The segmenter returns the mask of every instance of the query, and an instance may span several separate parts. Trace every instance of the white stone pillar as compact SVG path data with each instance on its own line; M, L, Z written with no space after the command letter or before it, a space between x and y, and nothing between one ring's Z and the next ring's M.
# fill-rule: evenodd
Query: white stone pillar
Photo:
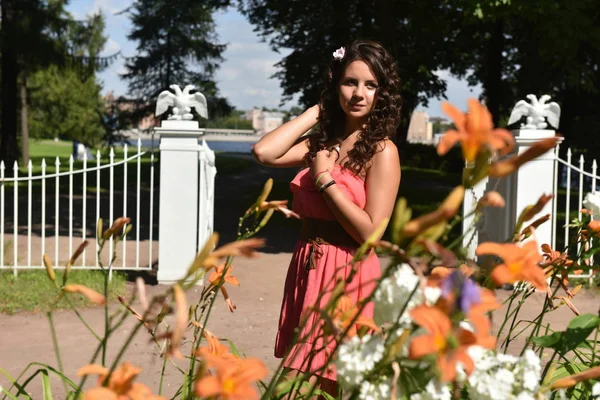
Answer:
M161 122L161 127L154 130L160 135L160 187L159 232L159 251L157 280L162 284L172 283L184 277L187 270L197 254L198 234L198 223L199 163L198 159L199 147L198 139L204 129L198 128L198 122L187 120L166 120Z
M512 211L512 224L513 230L519 216L524 209L528 206L536 203L540 196L554 194L554 180L557 175L554 170L557 166L554 155L554 148L543 155L521 166L515 174L513 186L517 192L514 198L514 208L511 207ZM519 155L525 151L538 141L555 136L555 130L536 130L521 129L512 132L515 136L516 146L516 151ZM540 245L546 243L551 245L554 228L549 220L536 229L536 239ZM553 213L553 202L557 201L555 193L555 198L548 202L541 212L537 216L537 217ZM525 226L534 221L529 221L524 224Z

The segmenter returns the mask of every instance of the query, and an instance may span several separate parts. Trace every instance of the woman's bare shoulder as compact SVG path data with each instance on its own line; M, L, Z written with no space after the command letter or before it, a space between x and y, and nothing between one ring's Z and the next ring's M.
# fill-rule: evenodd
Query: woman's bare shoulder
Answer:
M377 145L377 149L373 157L373 162L385 162L383 163L392 162L399 162L399 158L398 149L394 142L389 139L384 139L379 141Z

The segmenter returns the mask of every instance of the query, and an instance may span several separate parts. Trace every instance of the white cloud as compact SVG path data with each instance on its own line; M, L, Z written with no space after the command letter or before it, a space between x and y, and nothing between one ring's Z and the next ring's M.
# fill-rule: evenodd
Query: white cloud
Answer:
M102 54L104 56L112 55L121 50L121 45L113 39L109 37L106 42L103 49Z
M271 77L278 69L274 65L288 54L290 50L283 50L279 53L272 51L267 43L261 42L261 38L253 31L253 27L236 9L230 9L215 14L216 29L220 42L228 45L223 54L225 60L217 71L215 76L221 95L227 98L232 105L239 109L249 109L255 106L278 107L282 97L282 91L279 80ZM133 3L133 0L72 0L67 8L74 15L85 15L93 11L101 10L106 18L106 33L109 37L103 55L113 54L120 49L125 57L136 55L136 43L128 40L127 35L131 29L131 22L128 14L114 15ZM452 77L448 71L436 71L436 74L447 81L446 99L462 109L466 108L467 97L478 97L481 92L481 87L469 88L465 82ZM98 76L104 84L104 91L114 91L116 95L127 94L127 83L120 78L120 74L125 73L124 58L120 58ZM431 116L442 116L441 100L431 99L427 108L423 107ZM282 107L288 108L298 103L299 93L292 101Z

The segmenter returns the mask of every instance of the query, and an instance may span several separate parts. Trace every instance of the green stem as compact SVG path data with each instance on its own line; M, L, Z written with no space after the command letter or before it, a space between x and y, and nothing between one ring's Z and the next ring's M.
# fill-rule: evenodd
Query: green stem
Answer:
M85 320L67 296L64 297L69 305L70 305L74 312L80 320L84 325L97 340L101 342L102 340L94 331Z
M104 382L104 385L108 383L112 374L120 361L126 350L133 340L139 329L144 325L143 322L138 322L124 344L119 351L119 352L114 360L110 370Z
M516 319L519 313L520 309L524 303L527 297L528 292L526 289L523 294L522 298L519 302L514 314L505 342L504 352L506 352L511 341L510 337L515 325Z
M549 361L547 363L545 367L541 376L540 382L544 382L546 375L553 361L557 354L557 351L555 350Z
M105 300L104 311L105 328L104 330L105 336L104 334L105 339L108 336L108 332L110 327L109 321L108 304L108 283L109 273L104 271L104 293L106 301ZM107 341L106 339L102 343L102 366L106 366Z
M517 296L516 293L512 293L509 299L509 303L506 310L505 317L497 333L497 334L496 338L499 339L504 328L507 322L510 317L509 313L511 310L512 304L514 300Z
M167 354L168 345L168 341L166 341L165 344L165 350L163 353L163 361L159 385L158 396L162 396L162 389L165 371L166 367L166 363L168 358Z
M51 311L47 313L49 321L53 344L55 352L60 373L64 375L64 370L60 353L60 350L56 334L56 330L54 325L52 312ZM68 393L66 382L64 380L60 380L62 381L65 393Z
M591 361L591 365L594 365L596 353L596 349L598 340L598 334L600 330L599 328L597 328L595 333L594 340L594 344L593 348Z

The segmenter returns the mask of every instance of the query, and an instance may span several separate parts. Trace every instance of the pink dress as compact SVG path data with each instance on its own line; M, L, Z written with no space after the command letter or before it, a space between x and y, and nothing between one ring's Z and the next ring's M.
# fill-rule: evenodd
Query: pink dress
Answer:
M345 265L353 258L354 248L347 248L324 244L319 245L321 251L316 263L316 269L305 270L305 264L311 246L307 241L299 240L296 245L287 275L275 348L275 357L283 358L291 345L297 328L300 332L300 337L306 337L304 341L295 345L284 362L286 367L302 371L311 371L331 380L336 380L336 371L333 365L323 372L315 371L325 365L329 354L335 347L335 343L328 343L325 347L321 338L313 327L318 321L318 317L314 312L304 326L299 326L305 309L315 306L320 294L325 293L319 304L325 305L330 297L330 292L335 283L337 277L347 278L351 271L351 266L341 267ZM294 196L293 209L303 218L309 218L335 221L334 215L327 205L322 195L315 187L313 178L308 169L302 169L289 185ZM352 281L346 288L346 292L355 302L370 295L380 276L380 264L376 255L373 251L367 258L357 265L358 271ZM338 187L358 206L364 209L366 202L366 193L365 182L351 171L336 164L332 174ZM373 315L373 303L365 305L362 315L369 317Z

